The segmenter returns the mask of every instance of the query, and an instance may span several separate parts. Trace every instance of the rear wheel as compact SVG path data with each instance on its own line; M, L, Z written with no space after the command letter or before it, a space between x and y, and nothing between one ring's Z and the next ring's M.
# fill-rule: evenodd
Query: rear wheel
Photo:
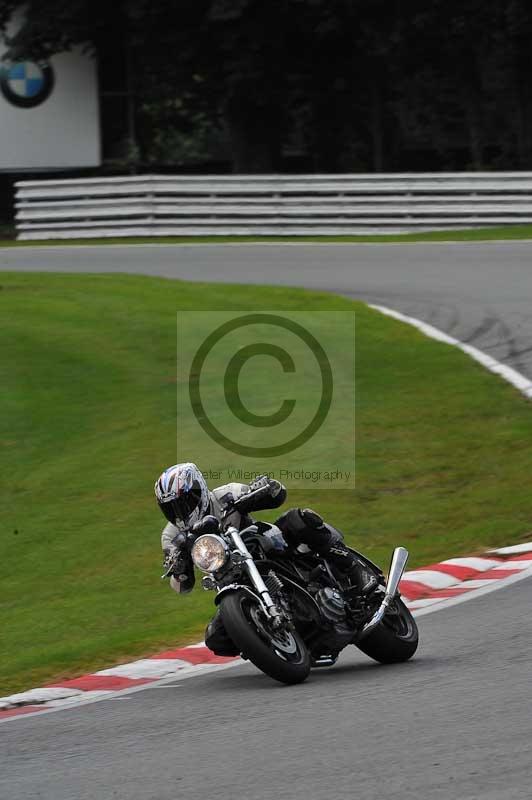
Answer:
M224 625L229 635L244 657L248 659L262 671L274 679L286 684L293 684L305 681L310 671L310 658L307 648L297 632L286 629L272 629L257 600L242 590L228 595L222 600L220 607Z
M418 627L412 615L401 599L396 599L383 619L373 632L356 644L360 650L375 660L384 664L399 663L410 659L416 651L418 646Z

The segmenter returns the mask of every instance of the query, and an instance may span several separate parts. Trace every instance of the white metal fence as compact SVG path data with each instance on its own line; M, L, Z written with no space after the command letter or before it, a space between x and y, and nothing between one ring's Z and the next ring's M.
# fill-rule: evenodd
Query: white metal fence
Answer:
M501 172L493 173L373 174L278 176L142 176L61 180L21 181L16 184L16 222L18 238L22 240L105 237L195 235L325 235L465 228L532 223L532 172Z

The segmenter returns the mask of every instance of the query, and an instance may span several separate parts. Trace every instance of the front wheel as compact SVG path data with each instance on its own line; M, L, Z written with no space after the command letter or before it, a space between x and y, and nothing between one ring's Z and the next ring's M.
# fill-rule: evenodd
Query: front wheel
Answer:
M401 599L397 599L393 603L381 622L373 632L356 644L361 651L380 663L387 664L404 662L412 657L418 648L418 628L412 614Z
M308 677L310 670L310 655L301 637L295 631L285 630L272 630L257 601L244 591L238 591L226 596L221 602L220 607L223 623L229 635L244 657L248 659L263 672L281 683L290 684L300 683Z

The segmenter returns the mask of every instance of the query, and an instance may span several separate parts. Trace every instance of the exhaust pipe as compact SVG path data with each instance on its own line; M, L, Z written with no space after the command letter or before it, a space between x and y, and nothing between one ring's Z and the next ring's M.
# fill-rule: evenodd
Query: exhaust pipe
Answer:
M398 591L398 586L403 574L409 554L405 547L398 547L394 549L391 561L389 573L385 590L385 594L381 604L371 619L366 623L359 635L358 639L359 641L364 638L376 628L382 620L388 608L396 596Z

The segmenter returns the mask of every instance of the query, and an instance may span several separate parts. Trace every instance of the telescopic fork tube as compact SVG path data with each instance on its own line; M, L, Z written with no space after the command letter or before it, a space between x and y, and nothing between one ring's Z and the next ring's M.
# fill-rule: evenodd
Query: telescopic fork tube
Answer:
M237 529L231 526L227 531L235 546L243 557L245 567L254 586L258 592L264 604L270 615L275 617L279 616L279 612L267 588L265 583Z

